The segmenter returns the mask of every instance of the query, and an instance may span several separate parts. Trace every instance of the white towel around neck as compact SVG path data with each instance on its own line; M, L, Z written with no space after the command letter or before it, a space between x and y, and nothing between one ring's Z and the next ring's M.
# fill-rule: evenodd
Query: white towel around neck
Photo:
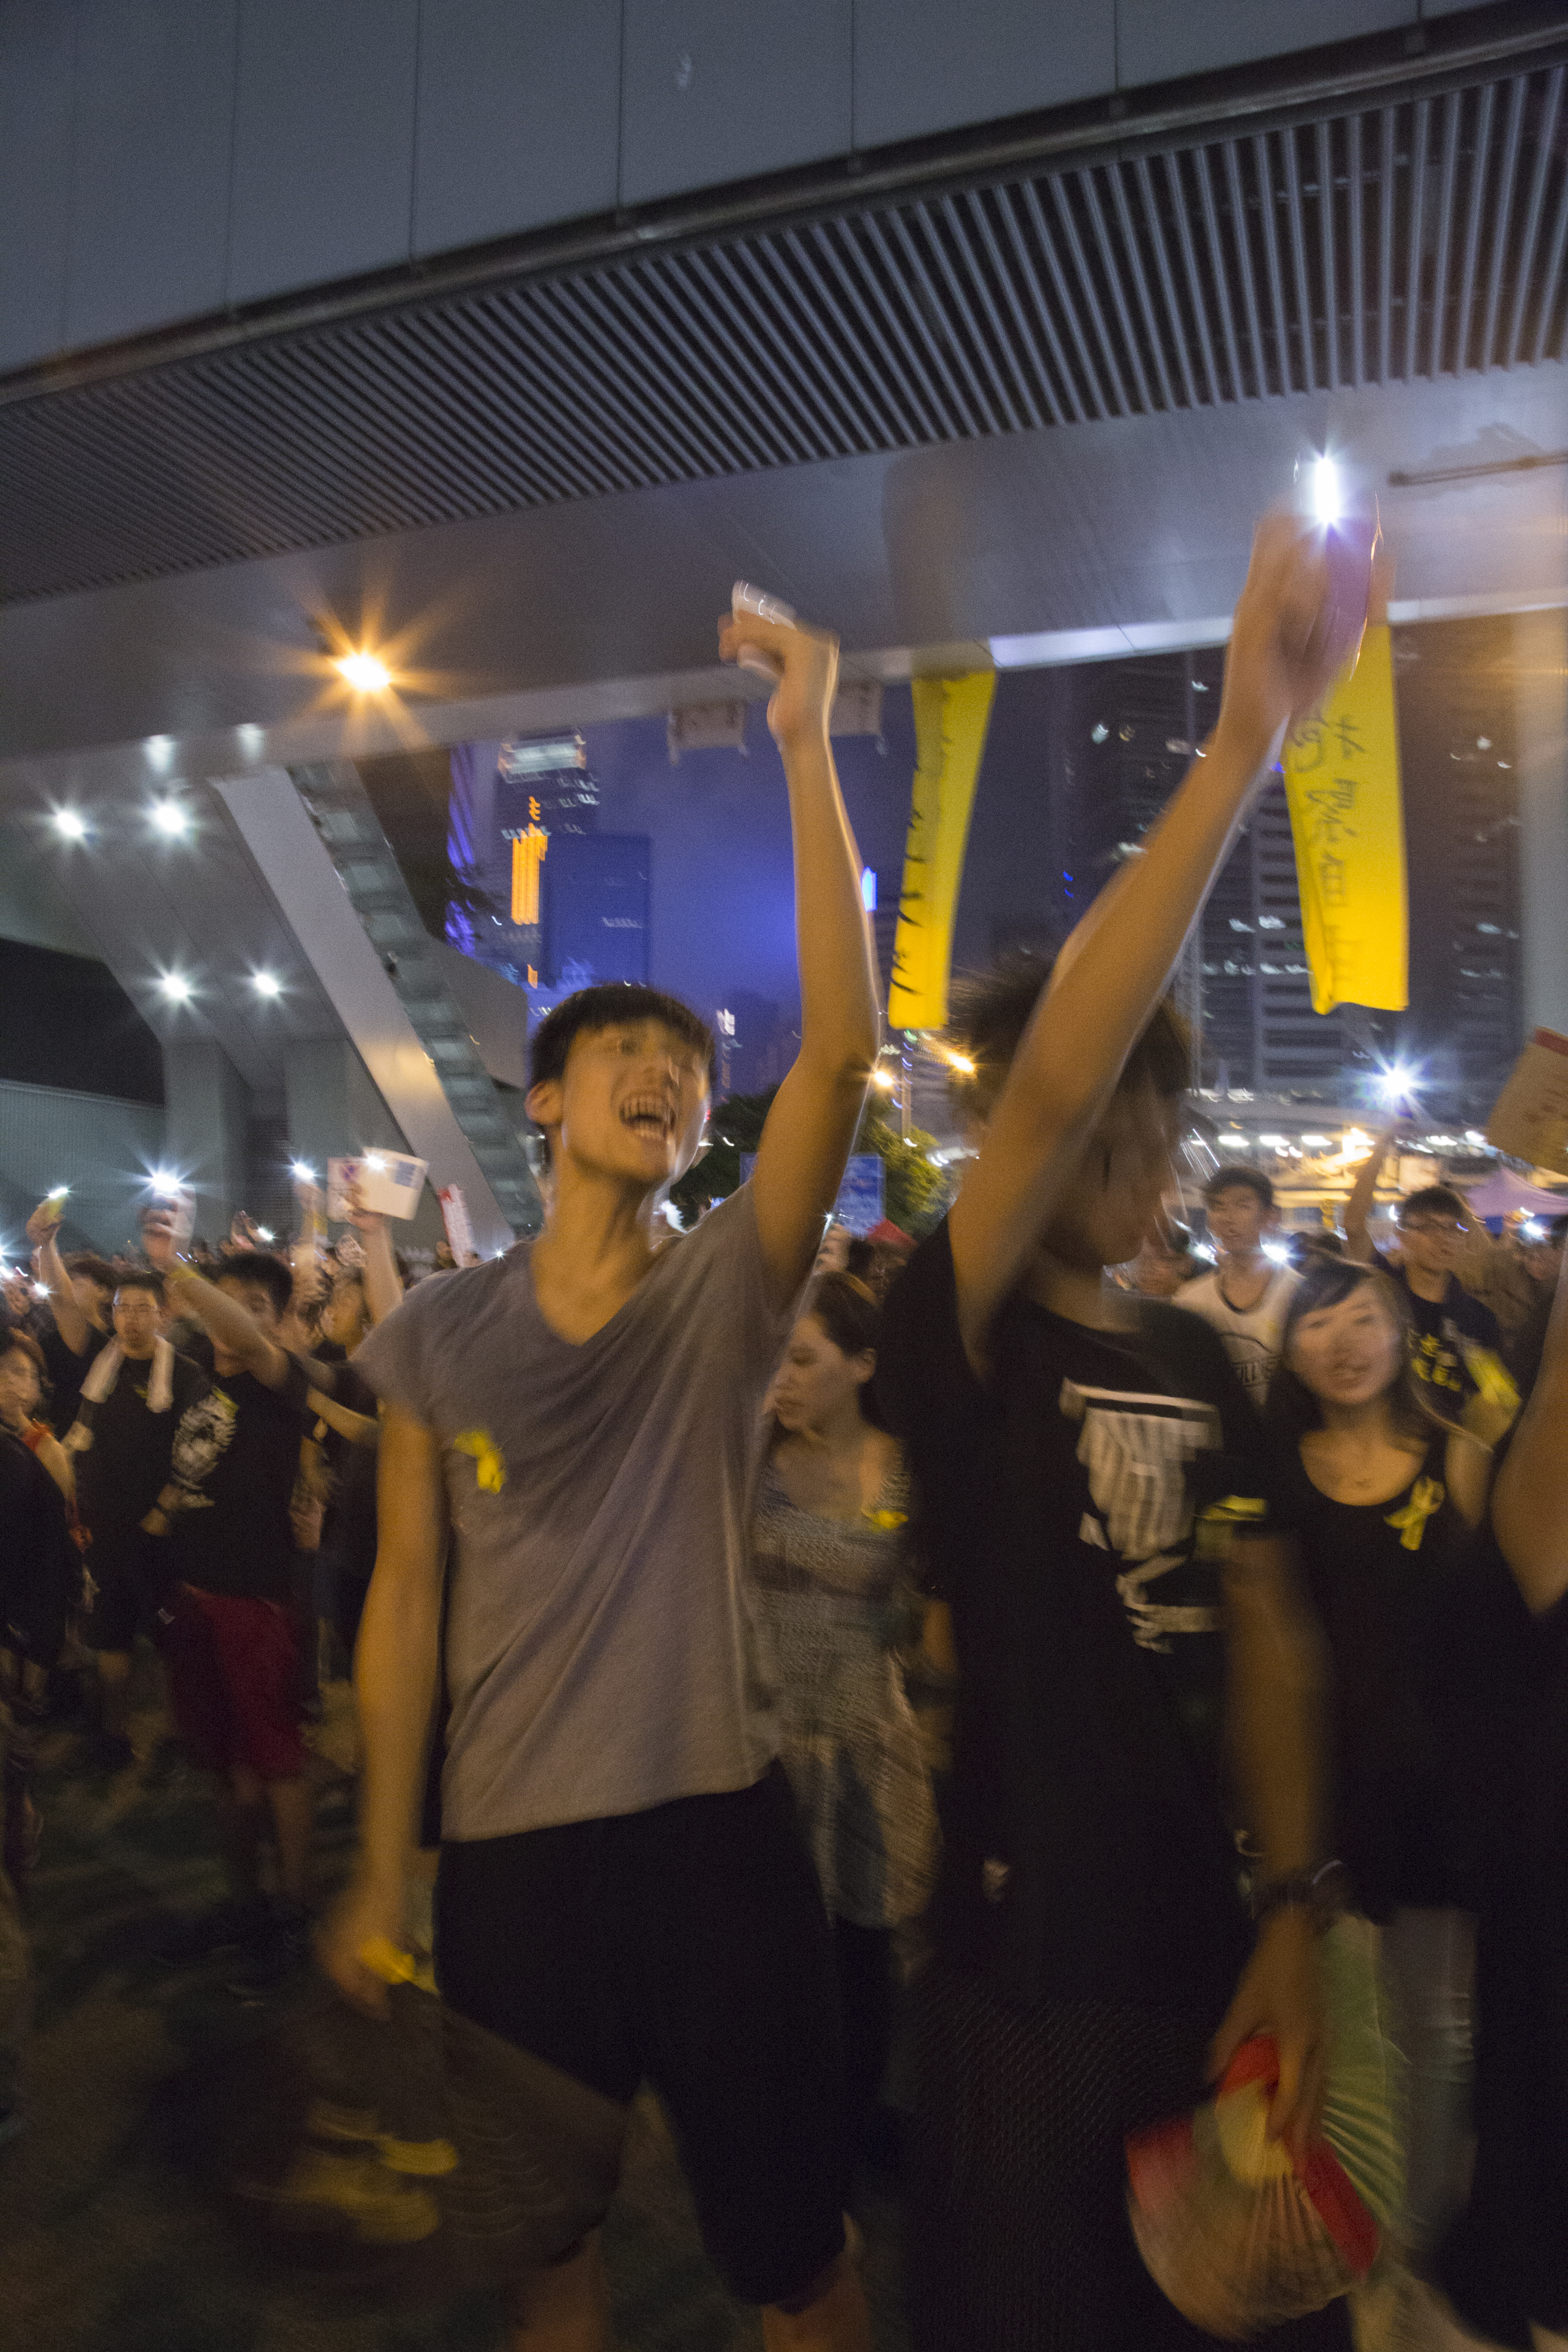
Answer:
M120 1343L115 1339L102 1349L92 1363L79 1391L83 1401L96 1405L101 1403L111 1391L125 1359ZM159 1337L154 1345L147 1399L148 1410L160 1413L169 1410L173 1402L173 1369L174 1350L170 1340Z

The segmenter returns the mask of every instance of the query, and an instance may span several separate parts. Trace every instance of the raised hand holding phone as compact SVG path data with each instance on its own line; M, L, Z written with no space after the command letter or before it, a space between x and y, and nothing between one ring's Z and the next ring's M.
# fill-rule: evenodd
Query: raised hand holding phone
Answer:
M721 658L771 678L776 688L768 706L768 724L780 747L826 738L828 718L837 687L837 639L830 634L797 623L790 607L743 583L735 584L731 614L719 622Z

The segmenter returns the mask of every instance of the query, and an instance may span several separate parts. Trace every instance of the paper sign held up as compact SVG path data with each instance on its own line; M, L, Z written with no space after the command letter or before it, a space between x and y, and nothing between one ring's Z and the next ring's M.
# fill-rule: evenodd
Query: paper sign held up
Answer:
M1568 1177L1568 1037L1548 1029L1537 1029L1517 1062L1492 1110L1486 1130L1489 1141L1505 1154Z
M404 1219L412 1218L418 1208L428 1163L413 1156L380 1150L353 1159L331 1159L328 1162L328 1216L340 1222L349 1216L351 1192L357 1182L361 1204L367 1212Z

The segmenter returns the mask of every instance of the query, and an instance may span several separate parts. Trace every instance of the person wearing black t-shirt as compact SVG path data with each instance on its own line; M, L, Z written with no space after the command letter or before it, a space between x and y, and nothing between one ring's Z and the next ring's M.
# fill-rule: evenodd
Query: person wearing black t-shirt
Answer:
M179 1304L205 1324L214 1345L214 1376L206 1393L183 1414L174 1439L171 1478L144 1522L149 1534L167 1540L164 1649L176 1727L194 1759L215 1776L233 1899L208 1920L195 1923L191 1949L248 1942L260 1971L280 1975L305 1958L313 1806L300 1724L301 1630L293 1593L295 1571L290 1507L311 1414L311 1374L272 1337L291 1298L293 1276L286 1262L263 1252L237 1253L221 1261L210 1284L176 1258L167 1217L157 1213L143 1223L143 1245ZM261 1898L260 1848L268 1825L277 1847L277 1902L270 1906Z
M1405 2258L1422 2264L1459 2203L1468 2151L1472 1941L1457 1798L1443 1724L1432 1720L1426 1674L1431 1622L1449 1602L1458 1561L1484 1513L1492 1462L1485 1446L1434 1410L1434 1389L1415 1376L1402 1293L1375 1269L1345 1259L1324 1262L1303 1277L1284 1321L1282 1363L1269 1392L1267 1424L1279 1446L1306 1580L1322 1625L1333 1678L1335 1842L1359 1910L1380 1925L1381 1970L1395 2036L1407 2067L1405 2189L1395 2232Z
M1272 2032L1282 2065L1270 2126L1300 2147L1316 2128L1323 2063L1315 1887L1320 1871L1315 1644L1272 1514L1262 1433L1214 1333L1197 1318L1110 1288L1103 1269L1131 1257L1169 1183L1188 1048L1160 993L1292 714L1312 706L1330 666L1316 632L1325 578L1299 523L1279 517L1263 525L1234 626L1217 732L1136 860L1121 868L1050 971L1026 961L977 985L959 1028L981 1150L947 1222L922 1246L888 1304L878 1400L910 1451L932 1584L952 1611L959 1696L933 1962L921 1980L910 2250L912 2343L931 2352L1148 2352L1201 2342L1142 2269L1126 2217L1127 2133L1188 2106L1247 2037ZM1349 2346L1343 2305L1268 2337L1272 2345ZM1244 1825L1258 1850L1255 1944L1239 1889L1235 1831Z
M1464 1289L1456 1270L1470 1216L1462 1196L1446 1185L1426 1186L1402 1199L1398 1210L1401 1263L1396 1266L1373 1246L1364 1223L1373 1189L1365 1181L1368 1167L1379 1167L1388 1141L1384 1138L1363 1170L1346 1213L1347 1255L1362 1263L1374 1263L1401 1284L1410 1311L1412 1367L1416 1376L1432 1392L1432 1408L1445 1418L1463 1418L1475 1433L1489 1444L1500 1435L1518 1409L1518 1394L1502 1358L1500 1330L1491 1310Z
M107 1769L120 1769L132 1761L126 1722L133 1648L137 1630L152 1631L159 1601L157 1547L141 1526L169 1479L174 1435L184 1415L207 1388L206 1375L158 1334L164 1285L154 1272L122 1275L113 1296L112 1343L95 1357L85 1379L66 1445L75 1460L78 1511L92 1542L89 1566L96 1591L82 1625L83 1638L97 1654L101 1723L91 1760Z
M328 1488L320 1544L325 1589L318 1592L318 1613L329 1619L351 1662L376 1551L376 1450L320 1420L313 1432ZM315 1353L319 1361L338 1366L337 1400L357 1414L374 1420L378 1407L374 1391L353 1371L349 1360L373 1324L363 1274L350 1267L335 1276L321 1319L323 1337Z
M1561 1272L1534 1389L1500 1460L1488 1521L1460 1579L1444 1631L1436 1706L1444 1739L1470 1794L1480 1860L1475 2003L1475 2158L1468 2202L1441 2251L1436 2274L1466 2324L1497 2343L1558 2352L1568 2343L1568 1271Z

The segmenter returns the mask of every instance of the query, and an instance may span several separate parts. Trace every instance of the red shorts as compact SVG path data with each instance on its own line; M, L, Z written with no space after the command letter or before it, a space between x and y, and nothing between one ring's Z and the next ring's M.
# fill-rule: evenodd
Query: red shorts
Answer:
M197 1765L218 1773L246 1766L264 1781L291 1780L303 1773L305 1755L300 1727L300 1640L295 1617L286 1603L216 1593L182 1584L171 1597L171 1617L164 1645L171 1699L178 1733Z

